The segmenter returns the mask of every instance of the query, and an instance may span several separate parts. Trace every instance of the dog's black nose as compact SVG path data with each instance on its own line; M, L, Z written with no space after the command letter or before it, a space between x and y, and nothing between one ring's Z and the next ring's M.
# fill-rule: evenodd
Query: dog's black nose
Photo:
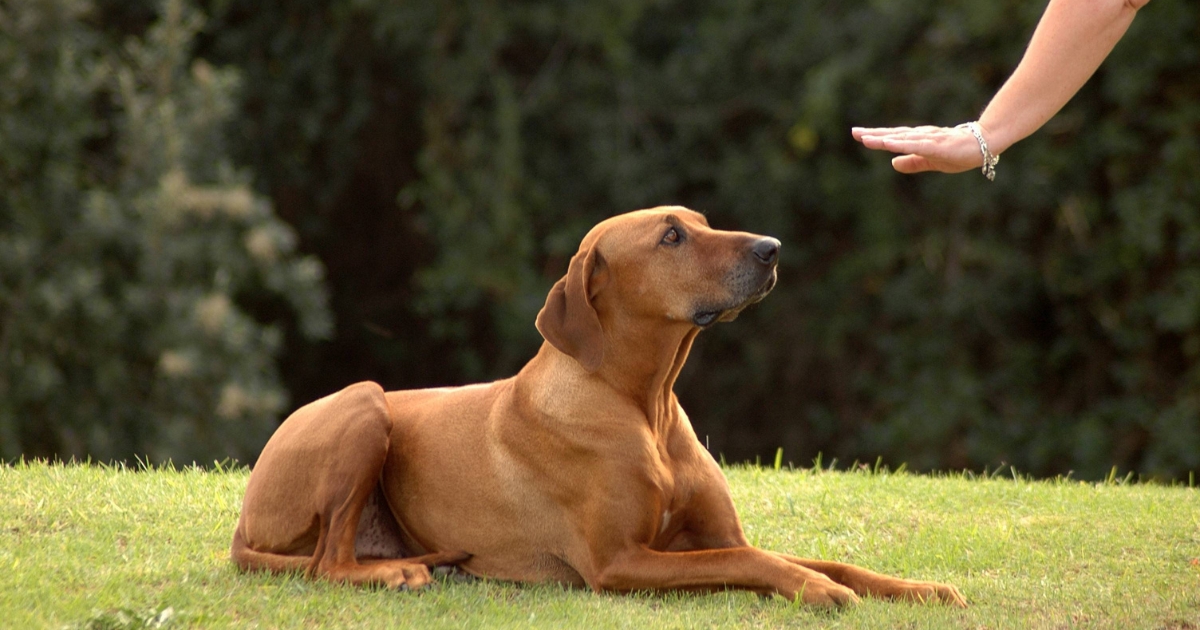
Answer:
M780 246L780 241L769 237L765 237L758 240L752 247L752 251L756 259L761 263L765 265L771 265L775 263L777 259Z

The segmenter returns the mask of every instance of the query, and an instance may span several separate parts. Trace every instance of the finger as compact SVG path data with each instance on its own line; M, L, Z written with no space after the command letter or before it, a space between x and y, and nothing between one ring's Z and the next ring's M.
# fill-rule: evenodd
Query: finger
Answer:
M928 130L914 130L892 133L863 133L858 140L871 149L884 149L901 154L940 155L954 143L955 138L952 132L940 127L935 127Z
M897 152L913 152L911 151L902 151L897 143L906 142L902 136L892 135L863 135L860 141L867 148Z
M862 135L857 138L865 147L873 149L883 149L883 138L876 135Z
M923 156L909 154L898 156L892 159L893 168L898 172L906 174L911 174L935 170L932 164Z
M880 148L894 153L923 155L933 157L938 153L938 146L935 141L924 137L887 137L874 139L872 144L878 144Z
M857 138L875 138L895 140L928 141L943 141L961 136L961 133L951 128L926 126L915 128L863 129L857 134Z
M865 147L880 150L886 150L894 153L923 155L934 158L940 157L944 150L940 139L921 136L912 137L898 136L892 136L884 137L867 135L862 138L861 142Z
M856 140L860 140L864 136L888 136L907 132L912 129L906 127L876 128L853 127L851 131L853 136Z
M907 133L912 132L915 128L903 126L899 127L869 128L859 127L852 128L852 135L858 136L867 135L881 136Z
M904 133L904 130L895 128L854 128L852 131L852 137L861 142L868 137L880 138Z

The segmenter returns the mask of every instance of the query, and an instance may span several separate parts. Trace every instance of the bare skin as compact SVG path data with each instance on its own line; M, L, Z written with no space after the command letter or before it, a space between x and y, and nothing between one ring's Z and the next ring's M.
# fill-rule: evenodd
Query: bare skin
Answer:
M1150 0L1051 0L1036 29L1024 56L1012 75L992 99L977 122L992 154L998 156L1014 144L1038 130L1064 106L1093 74L1127 30L1137 13ZM852 136L868 148L900 154L891 160L895 171L908 174L930 171L956 173L979 168L983 160L978 142L968 129L927 125L918 127L852 128Z

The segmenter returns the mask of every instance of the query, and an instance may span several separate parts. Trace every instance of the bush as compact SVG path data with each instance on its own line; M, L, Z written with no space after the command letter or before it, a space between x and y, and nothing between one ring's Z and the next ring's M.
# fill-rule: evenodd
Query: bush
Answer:
M237 73L192 58L191 47L202 17L184 0L165 0L158 8L158 19L138 37L122 38L98 28L90 5L82 0L16 0L0 8L0 73L6 84L0 95L0 327L0 457L45 456L194 461L255 456L289 402L275 366L288 326L307 338L327 337L331 329L319 262L295 253L296 236L229 160L224 127L234 110ZM256 318L252 313L271 313L275 318Z
M848 138L853 124L954 123L972 119L1018 60L1043 6L1009 1L787 3L620 0L583 3L260 2L211 0L218 23L205 49L254 77L245 96L240 152L306 240L354 290L334 288L345 366L292 384L315 395L367 372L396 387L508 375L539 344L532 317L586 227L606 215L661 203L682 203L709 212L713 225L769 233L784 240L780 287L762 305L702 338L678 388L702 439L731 459L751 458L783 446L789 458L884 459L922 469L1015 465L1027 471L1099 477L1114 465L1169 477L1200 466L1200 275L1200 196L1195 167L1200 157L1200 86L1193 80L1200 42L1194 2L1159 0L1147 7L1099 74L1045 130L1007 153L995 185L973 175L904 177ZM360 224L395 227L389 236L347 233L334 218L350 216ZM372 250L356 261L339 252Z
M1114 465L1168 478L1200 467L1200 189L1195 172L1200 159L1199 8L1185 0L1159 0L1147 6L1098 75L1042 132L1007 153L994 185L974 175L903 177L848 137L852 124L958 123L973 118L1020 57L1043 5L1011 1L772 3L755 0L462 3L362 0L206 0L212 21L188 61L193 21L175 38L147 36L147 26L170 12L148 2L107 0L88 22L79 3L23 1L6 8L4 117L3 330L5 454L42 444L82 453L90 444L131 443L153 416L168 418L160 436L224 435L215 424L181 418L219 408L223 383L236 382L265 418L281 405L269 359L294 317L307 334L288 335L282 374L299 403L367 377L394 388L465 382L511 374L540 344L532 319L585 229L610 213L676 202L708 212L714 226L773 234L784 241L780 286L765 303L702 337L677 387L703 440L732 461L768 454L783 445L788 459L884 459L919 469L1013 465L1034 473L1100 477ZM328 268L338 335L325 344L315 266L289 255L290 237L224 157L228 153L255 173L255 183L297 232L300 250L317 254ZM197 60L233 65L245 79L228 147L216 131L227 112L234 76ZM167 365L201 366L185 377L201 391L192 403ZM252 241L279 245L274 266L244 246ZM134 36L142 56L114 52L115 36ZM206 329L199 312L233 312L225 326ZM162 256L180 256L179 272L153 272ZM105 406L125 394L154 404Z

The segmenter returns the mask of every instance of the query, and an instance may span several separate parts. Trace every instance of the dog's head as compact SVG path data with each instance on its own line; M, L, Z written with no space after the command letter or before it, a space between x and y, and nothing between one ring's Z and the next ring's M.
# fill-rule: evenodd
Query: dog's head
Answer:
M632 212L607 219L588 232L570 263L567 274L553 286L535 324L545 339L558 350L575 358L588 371L596 371L603 361L605 325L679 326L705 328L719 321L733 321L744 307L762 300L774 286L780 241L750 233L713 230L703 215L682 207L668 206Z

